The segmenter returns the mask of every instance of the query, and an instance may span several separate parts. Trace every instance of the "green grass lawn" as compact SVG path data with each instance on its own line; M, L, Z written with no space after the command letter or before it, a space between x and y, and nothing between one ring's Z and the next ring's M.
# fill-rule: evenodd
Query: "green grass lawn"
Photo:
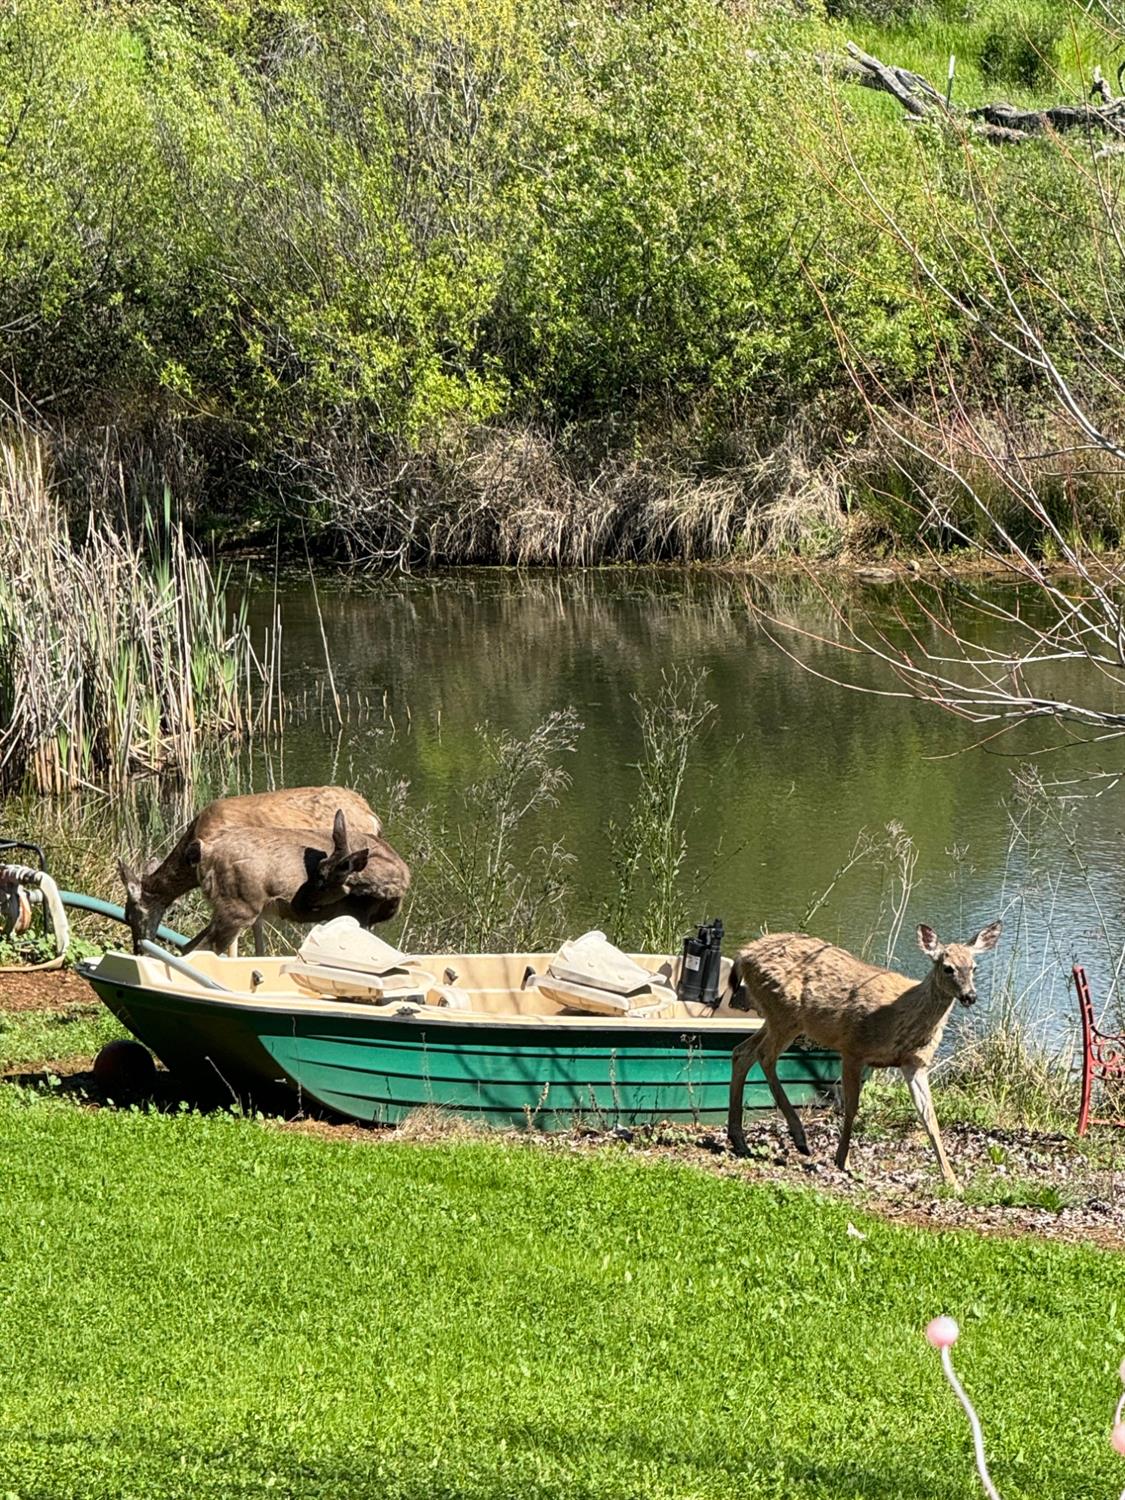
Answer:
M966 1427L920 1330L934 1312L952 1311L964 1325L958 1364L985 1415L995 1476L1005 1497L1105 1497L1121 1488L1125 1470L1106 1440L1125 1340L1125 1260L1042 1243L921 1234L862 1219L863 1240L847 1233L849 1211L807 1193L781 1193L685 1168L642 1164L613 1153L581 1158L503 1145L383 1146L310 1138L230 1117L84 1111L10 1088L0 1091L4 1199L0 1225L0 1496L20 1499L262 1496L582 1500L586 1497L971 1497L977 1494Z
M1099 62L1111 80L1117 64L1113 41L1097 18L1059 0L982 0L970 7L948 0L914 7L846 2L837 8L839 26L850 38L888 63L917 70L944 91L950 52L957 56L954 100L967 105L1002 99L1041 104L1067 101L1073 91L1084 98L1093 65Z
M107 1009L97 1001L87 1006L74 1007L63 1011L44 1011L0 1012L0 1071L8 1071L25 1065L50 1063L93 1057L107 1041L127 1034Z

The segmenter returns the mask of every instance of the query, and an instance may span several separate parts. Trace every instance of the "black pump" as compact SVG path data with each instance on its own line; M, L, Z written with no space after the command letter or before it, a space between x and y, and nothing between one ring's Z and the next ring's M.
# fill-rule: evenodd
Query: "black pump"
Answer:
M721 918L715 918L712 923L699 925L696 936L689 935L684 939L681 969L677 992L678 998L683 1001L691 1000L714 1006L719 1002L719 985L723 924Z

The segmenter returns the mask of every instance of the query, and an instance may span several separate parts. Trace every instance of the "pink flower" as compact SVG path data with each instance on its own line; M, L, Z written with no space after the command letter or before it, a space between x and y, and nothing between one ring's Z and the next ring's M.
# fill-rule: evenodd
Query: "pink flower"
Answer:
M929 1343L935 1348L941 1350L949 1348L958 1341L959 1329L955 1320L948 1316L938 1316L931 1320L926 1327L925 1335Z

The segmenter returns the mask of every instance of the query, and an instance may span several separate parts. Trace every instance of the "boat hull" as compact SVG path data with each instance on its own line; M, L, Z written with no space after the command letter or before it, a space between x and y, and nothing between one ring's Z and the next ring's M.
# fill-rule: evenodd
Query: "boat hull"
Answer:
M427 1016L382 1013L357 1005L294 1003L214 991L149 987L126 981L124 967L83 965L83 975L124 1026L178 1076L255 1108L292 1114L316 1106L364 1123L395 1125L420 1108L451 1111L487 1126L554 1131L586 1124L600 1129L660 1122L725 1124L733 1047L757 1024L750 1018L647 1021L586 1017L547 1018ZM793 1048L782 1054L777 1068L790 1100L798 1107L821 1102L840 1076L839 1056L822 1050ZM747 1110L773 1108L766 1080L755 1065L746 1084Z
M733 1046L742 1038L735 1032L701 1025L695 1030L646 1028L635 1023L611 1027L544 1027L403 1023L392 1018L358 1024L342 1019L329 1025L304 1026L261 1038L280 1069L303 1093L343 1116L372 1123L395 1124L422 1107L450 1110L490 1126L562 1131L582 1122L606 1129L664 1121L721 1124L726 1120ZM791 1050L779 1059L779 1073L791 1102L798 1106L819 1103L840 1074L839 1056L818 1050ZM774 1107L761 1070L753 1069L745 1091L748 1110Z

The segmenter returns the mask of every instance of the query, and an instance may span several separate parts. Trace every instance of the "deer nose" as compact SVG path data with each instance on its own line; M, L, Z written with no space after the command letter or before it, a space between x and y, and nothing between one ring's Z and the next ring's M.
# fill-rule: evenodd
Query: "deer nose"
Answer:
M967 1007L975 1003L977 999L977 995L974 988L962 993L960 998L963 1005Z

